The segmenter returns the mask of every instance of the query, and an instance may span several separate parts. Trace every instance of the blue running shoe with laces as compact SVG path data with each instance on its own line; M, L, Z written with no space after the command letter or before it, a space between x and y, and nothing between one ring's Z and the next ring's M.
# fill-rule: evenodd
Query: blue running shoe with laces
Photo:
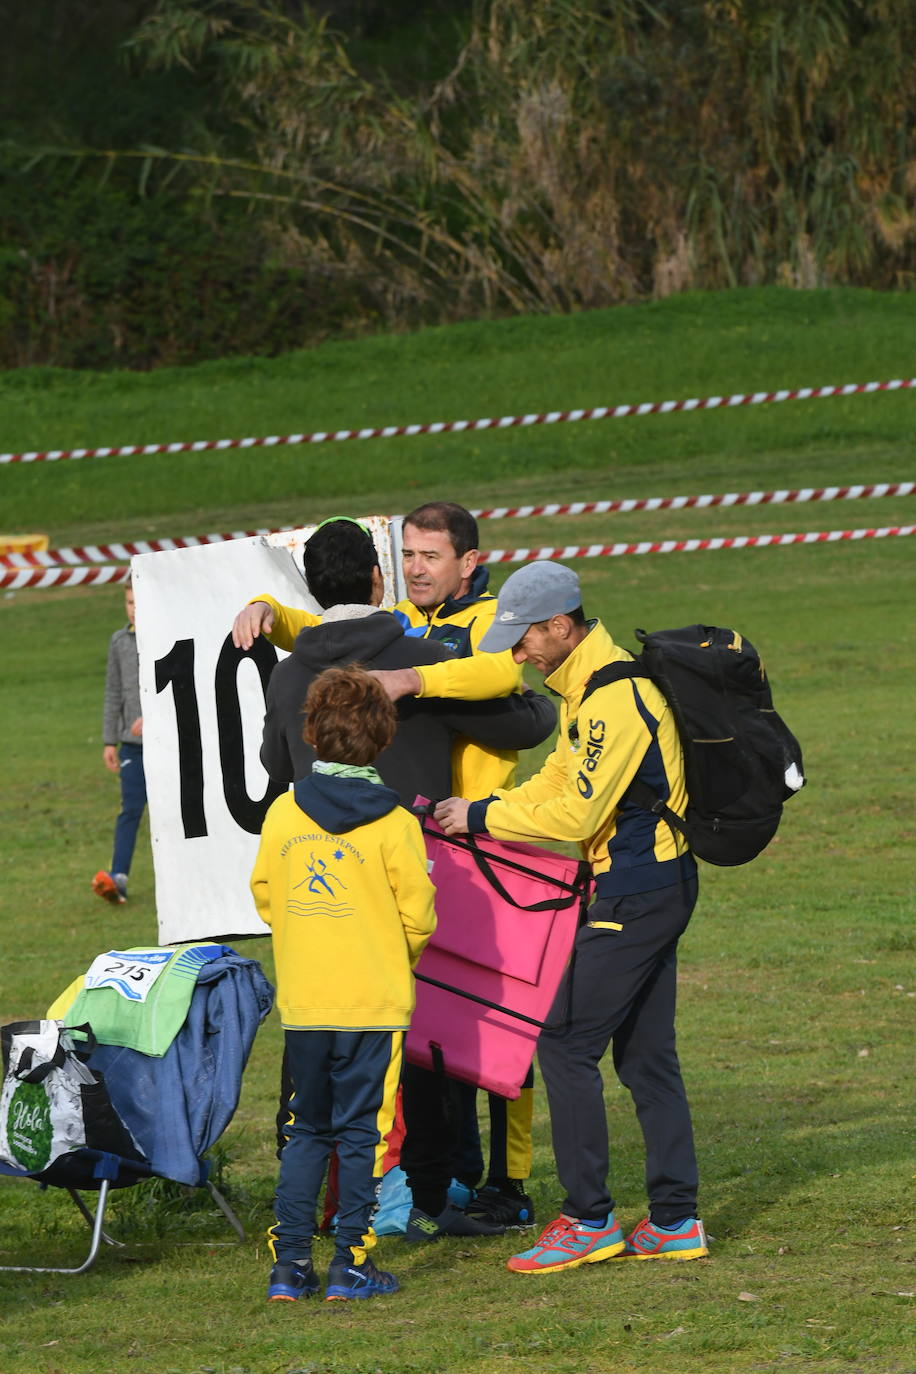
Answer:
M602 1224L595 1226L562 1215L546 1226L533 1247L510 1258L507 1263L508 1270L520 1273L546 1273L610 1259L622 1252L625 1244L623 1232L611 1212Z
M329 1266L327 1279L326 1300L331 1301L338 1300L365 1299L393 1294L399 1290L399 1283L393 1274L378 1269L368 1257L359 1266L346 1258L334 1258Z
M310 1260L288 1263L276 1263L270 1273L267 1301L295 1301L301 1298L308 1298L318 1294L320 1283Z
M707 1239L702 1221L692 1217L684 1220L675 1227L665 1228L655 1226L648 1217L637 1225L627 1238L624 1252L617 1257L621 1259L652 1260L687 1260L705 1257L709 1254Z

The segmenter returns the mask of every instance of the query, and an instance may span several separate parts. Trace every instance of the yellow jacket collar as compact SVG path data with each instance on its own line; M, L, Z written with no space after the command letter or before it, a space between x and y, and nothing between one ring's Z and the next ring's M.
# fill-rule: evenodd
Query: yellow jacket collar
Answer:
M570 654L545 680L545 685L563 698L572 717L576 714L588 680L597 669L614 661L633 657L614 643L610 634L599 620L595 620L589 632Z

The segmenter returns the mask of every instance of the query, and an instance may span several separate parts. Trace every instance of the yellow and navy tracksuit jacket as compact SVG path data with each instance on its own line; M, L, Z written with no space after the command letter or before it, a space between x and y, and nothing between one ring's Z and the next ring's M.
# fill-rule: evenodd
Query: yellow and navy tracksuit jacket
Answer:
M598 621L586 636L544 683L562 697L558 741L539 773L514 790L499 789L491 800L472 803L468 826L507 841L549 840L578 842L595 875L599 898L654 890L695 874L695 863L684 838L658 816L627 801L627 788L638 776L678 814L684 815L687 802L682 751L672 713L661 691L648 679L625 679L597 689L582 705L582 697L590 676L603 665L632 657L618 646Z
M428 877L426 852L418 820L398 804L397 793L377 783L314 773L272 803L265 818L251 888L260 917L271 929L278 983L277 1002L284 1029L407 1030L415 1001L413 970L436 924L433 885Z

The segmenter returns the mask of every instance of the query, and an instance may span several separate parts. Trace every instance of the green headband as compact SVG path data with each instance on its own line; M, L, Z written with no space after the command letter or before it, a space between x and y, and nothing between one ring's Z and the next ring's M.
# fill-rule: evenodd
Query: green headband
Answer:
M371 530L363 523L351 517L343 516L333 516L327 518L318 525L313 532L313 535L326 526L332 523L343 522L354 524L365 534L372 540Z

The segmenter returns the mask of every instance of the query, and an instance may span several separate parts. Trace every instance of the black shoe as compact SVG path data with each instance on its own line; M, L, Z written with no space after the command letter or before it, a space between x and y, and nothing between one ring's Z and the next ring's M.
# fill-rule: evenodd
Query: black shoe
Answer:
M393 1274L378 1269L368 1257L359 1266L345 1259L334 1258L328 1269L326 1292L326 1301L362 1299L393 1294L399 1290L399 1284Z
M474 1219L501 1224L508 1229L521 1229L533 1225L535 1220L534 1208L530 1197L522 1192L504 1191L492 1186L487 1186L480 1189L466 1208L468 1215Z
M445 1209L435 1217L415 1207L411 1209L407 1226L404 1235L404 1240L409 1243L417 1243L435 1240L443 1236L458 1236L465 1237L502 1235L506 1226L497 1222L475 1218L451 1203L447 1203Z
M273 1266L270 1274L267 1301L294 1301L298 1299L312 1297L318 1293L320 1286L319 1280L310 1261L303 1262L278 1263Z

